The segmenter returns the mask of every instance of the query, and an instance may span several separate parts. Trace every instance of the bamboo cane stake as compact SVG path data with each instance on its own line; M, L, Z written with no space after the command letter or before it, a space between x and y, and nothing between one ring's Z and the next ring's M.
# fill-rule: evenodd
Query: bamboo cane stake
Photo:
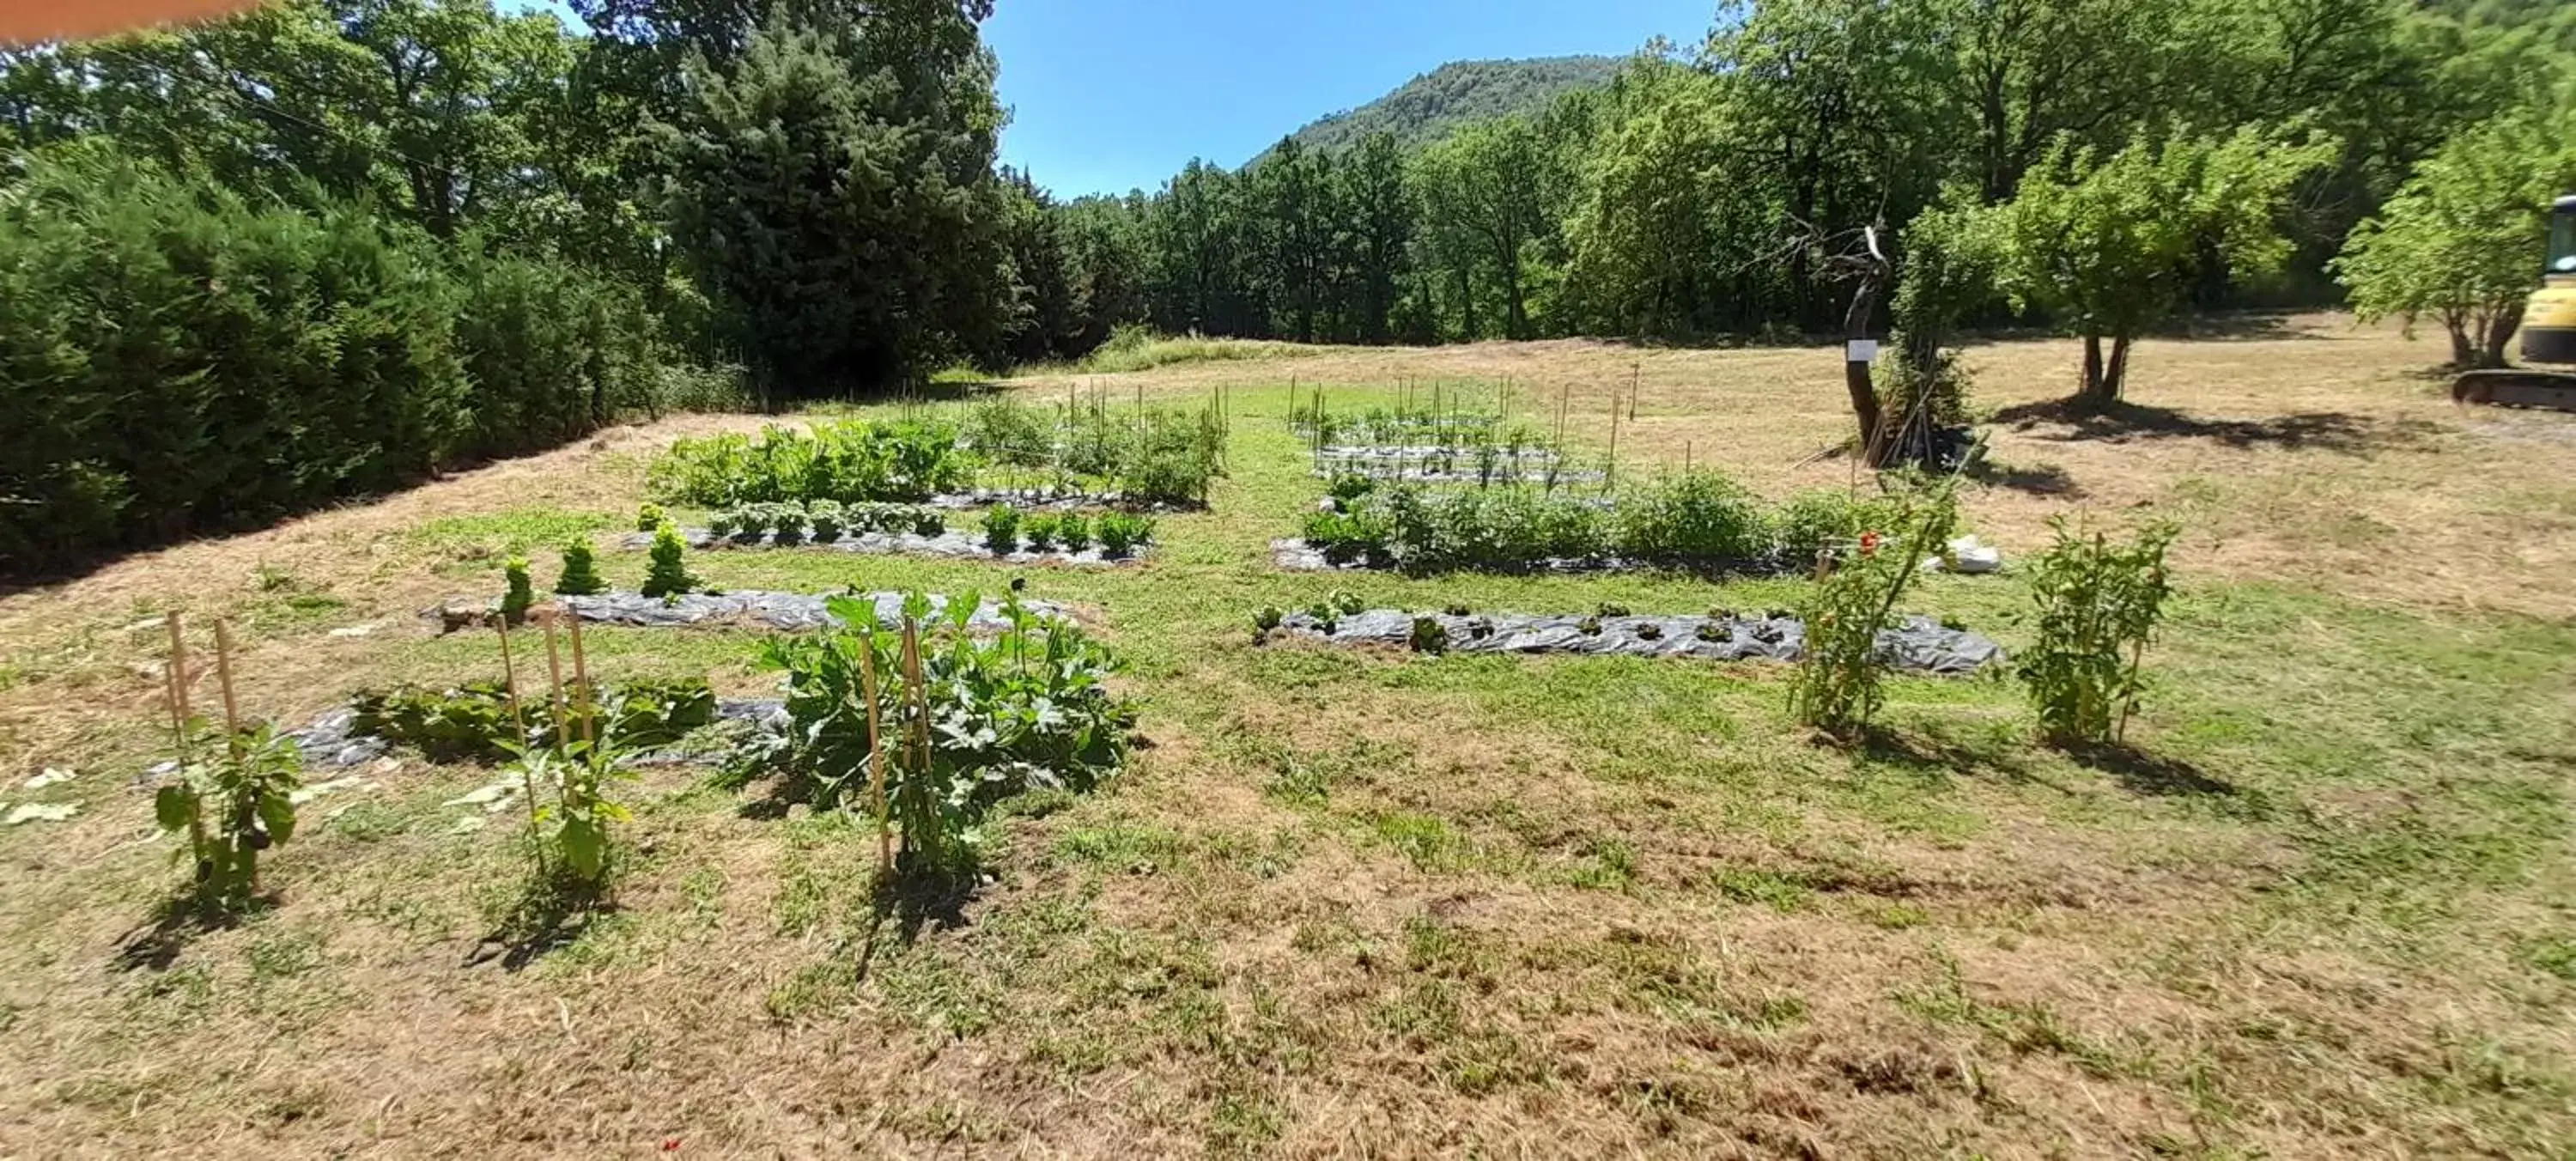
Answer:
M569 632L575 672L575 695L578 699L577 716L585 741L595 750L598 744L595 701L591 680L588 675L580 627L581 618L576 614L569 617Z
M500 650L505 672L505 691L509 699L517 740L523 746L529 741L522 701L515 679L515 669L506 620L499 624ZM520 764L523 777L523 795L528 818L529 833L532 841L538 836L540 829L533 769L524 760ZM543 844L533 845L541 877L546 873L546 859Z
M553 722L555 748L559 756L564 756L568 734L563 701L561 664L556 629L557 613L549 609L543 617L546 633L549 680L549 705Z
M873 630L867 630L861 653L862 692L866 700L865 726L868 748L872 805L876 819L879 844L878 876L881 881L890 874L892 865L892 839L888 808L880 715L879 686L875 663Z
M227 620L218 617L215 627L217 647L217 668L225 716L225 722L230 752L237 762L243 757L236 697L229 663L230 643Z
M165 617L171 644L171 657L164 674L169 686L169 698L178 750L184 763L189 743L186 723L191 714L188 695L187 656L182 626L182 614L174 610Z

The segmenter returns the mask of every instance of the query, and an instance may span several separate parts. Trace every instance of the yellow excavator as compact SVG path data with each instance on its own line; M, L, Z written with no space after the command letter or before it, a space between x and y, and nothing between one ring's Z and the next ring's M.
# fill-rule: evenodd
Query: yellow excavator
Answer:
M2457 402L2576 410L2576 195L2558 198L2554 205L2543 287L2529 299L2523 320L2521 353L2526 366L2475 371L2463 374L2454 382L2453 395Z

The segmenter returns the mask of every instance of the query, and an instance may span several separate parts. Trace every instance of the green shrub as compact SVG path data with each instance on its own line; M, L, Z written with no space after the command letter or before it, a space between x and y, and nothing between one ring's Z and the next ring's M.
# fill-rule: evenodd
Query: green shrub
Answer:
M647 575L641 591L643 596L657 598L673 597L693 591L700 582L686 571L684 557L687 543L674 526L666 524L657 530L650 551Z
M1757 561L1770 555L1770 543L1756 499L1738 484L1713 472L1696 472L1634 488L1621 497L1616 518L1614 552L1635 562L1678 568L1713 569Z
M782 502L767 506L765 514L767 526L776 545L781 547L796 546L805 539L808 526L808 513L799 503Z
M1029 516L1021 521L1021 532L1031 552L1041 553L1051 552L1061 523L1057 516L1041 513Z
M816 542L829 543L840 540L846 528L844 507L837 501L823 499L809 502L806 506L812 529L812 537Z
M2141 658L2171 592L2165 556L2180 530L2170 523L2149 524L2128 544L2113 544L2099 532L2089 537L2055 520L2055 542L2029 565L2036 642L2019 656L2018 672L2027 685L2046 740L2063 746L2113 742L2136 707L2142 693Z
M1085 516L1077 512L1065 513L1056 523L1057 535L1068 553L1080 553L1089 548L1093 537L1092 525Z
M1151 542L1154 536L1155 522L1151 516L1124 512L1109 512L1102 515L1097 522L1097 534L1104 556L1115 559L1130 556L1139 548Z
M957 429L947 424L921 421L819 423L810 432L772 426L755 439L734 433L677 441L648 468L648 488L662 501L712 506L828 499L844 502L923 501L937 494L963 491L974 484L975 456L957 447Z
M946 532L946 518L939 510L932 508L919 508L912 511L910 517L910 531L914 534L925 538L938 537Z
M648 501L641 504L638 510L637 531L650 532L657 528L669 518L661 505Z
M522 623L534 600L529 561L522 557L512 557L506 561L504 566L506 590L499 608L505 622L514 625Z
M746 513L738 509L726 509L711 514L709 521L709 531L712 536L721 539L733 539L741 534L746 524Z
M1015 508L1006 504L992 506L986 513L983 520L984 541L989 550L998 555L1007 555L1017 550L1022 516Z
M199 176L177 177L108 151L71 148L24 156L0 204L0 417L0 572L49 568L104 551L202 531L245 527L340 497L393 490L446 467L550 445L594 428L647 395L649 322L632 294L567 262L450 253L372 209L322 201L306 212L244 198Z
M562 552L562 570L552 591L558 595L573 596L595 595L606 591L606 585L596 570L594 550L587 540L577 539L566 544Z
M1846 491L1818 490L1799 493L1777 509L1771 518L1772 537L1782 567L1795 570L1811 567L1820 552L1847 548L1857 542L1864 532L1887 529L1891 513L1890 506L1882 499L1856 500Z

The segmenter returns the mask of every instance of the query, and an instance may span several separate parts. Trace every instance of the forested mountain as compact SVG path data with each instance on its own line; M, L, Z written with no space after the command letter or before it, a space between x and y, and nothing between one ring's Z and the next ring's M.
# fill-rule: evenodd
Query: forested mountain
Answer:
M1605 86L1621 65L1620 59L1593 55L1534 59L1455 62L1419 76L1385 96L1358 108L1326 116L1289 135L1307 148L1334 151L1349 149L1374 133L1389 133L1407 150L1432 143L1464 124L1503 116L1536 114L1566 91Z

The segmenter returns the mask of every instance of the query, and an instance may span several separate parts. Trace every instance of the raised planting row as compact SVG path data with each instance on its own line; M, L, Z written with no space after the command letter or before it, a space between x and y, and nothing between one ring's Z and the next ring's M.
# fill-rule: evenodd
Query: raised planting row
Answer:
M1154 518L1127 512L1026 511L1000 504L985 513L977 530L950 529L945 515L926 508L896 505L842 506L830 501L815 501L808 505L785 503L757 505L716 514L706 529L676 529L682 543L691 548L791 548L808 546L851 553L919 555L1002 560L1018 563L1118 564L1134 560L1155 537ZM651 550L661 534L658 526L653 533L631 533L619 542L627 550Z
M1196 412L1076 408L1070 421L1047 409L998 402L977 407L962 424L939 418L817 423L809 430L771 426L756 437L733 434L677 441L653 462L647 477L651 492L660 502L722 509L748 504L825 500L846 504L892 502L954 507L1028 495L1149 506L1204 506L1211 480L1223 473L1226 429L1222 409L1212 404Z
M1683 658L1725 661L1760 660L1796 662L1805 655L1805 627L1797 617L1779 609L1760 616L1715 609L1707 616L1635 615L1616 607L1585 615L1477 614L1453 609L1442 614L1360 609L1348 601L1341 608L1331 604L1291 613L1269 608L1254 618L1256 641L1281 633L1336 643L1400 646L1427 653L1558 653ZM1999 644L1978 634L1918 615L1878 634L1879 659L1894 669L1948 675L1973 673L2004 658Z
M1607 478L1604 469L1572 467L1567 457L1547 448L1510 452L1490 445L1468 450L1432 446L1332 447L1317 449L1312 455L1314 476L1329 478L1353 476L1379 481L1402 481L1486 486L1532 484L1547 488L1599 482Z
M809 595L805 594L747 590L723 592L691 592L657 596L620 592L554 598L556 606L587 622L654 628L750 628L794 632L840 626L827 602L848 598L871 602L881 620L900 618L907 594L888 592ZM466 598L437 605L423 613L449 631L486 624L500 615L501 602ZM964 626L978 631L1004 629L1012 623L1003 602L979 598ZM1021 602L1030 615L1065 616L1063 607L1039 600ZM948 597L933 593L927 597L931 618L948 618Z
M1770 505L1719 473L1699 471L1634 484L1612 498L1521 486L1445 491L1350 476L1335 476L1329 506L1307 517L1302 538L1273 543L1276 563L1291 569L1372 568L1424 573L1447 571L1538 572L1663 568L1704 572L1802 572L1813 568L1818 552L1860 545L1886 524L1887 504L1827 491L1805 493L1781 505Z

